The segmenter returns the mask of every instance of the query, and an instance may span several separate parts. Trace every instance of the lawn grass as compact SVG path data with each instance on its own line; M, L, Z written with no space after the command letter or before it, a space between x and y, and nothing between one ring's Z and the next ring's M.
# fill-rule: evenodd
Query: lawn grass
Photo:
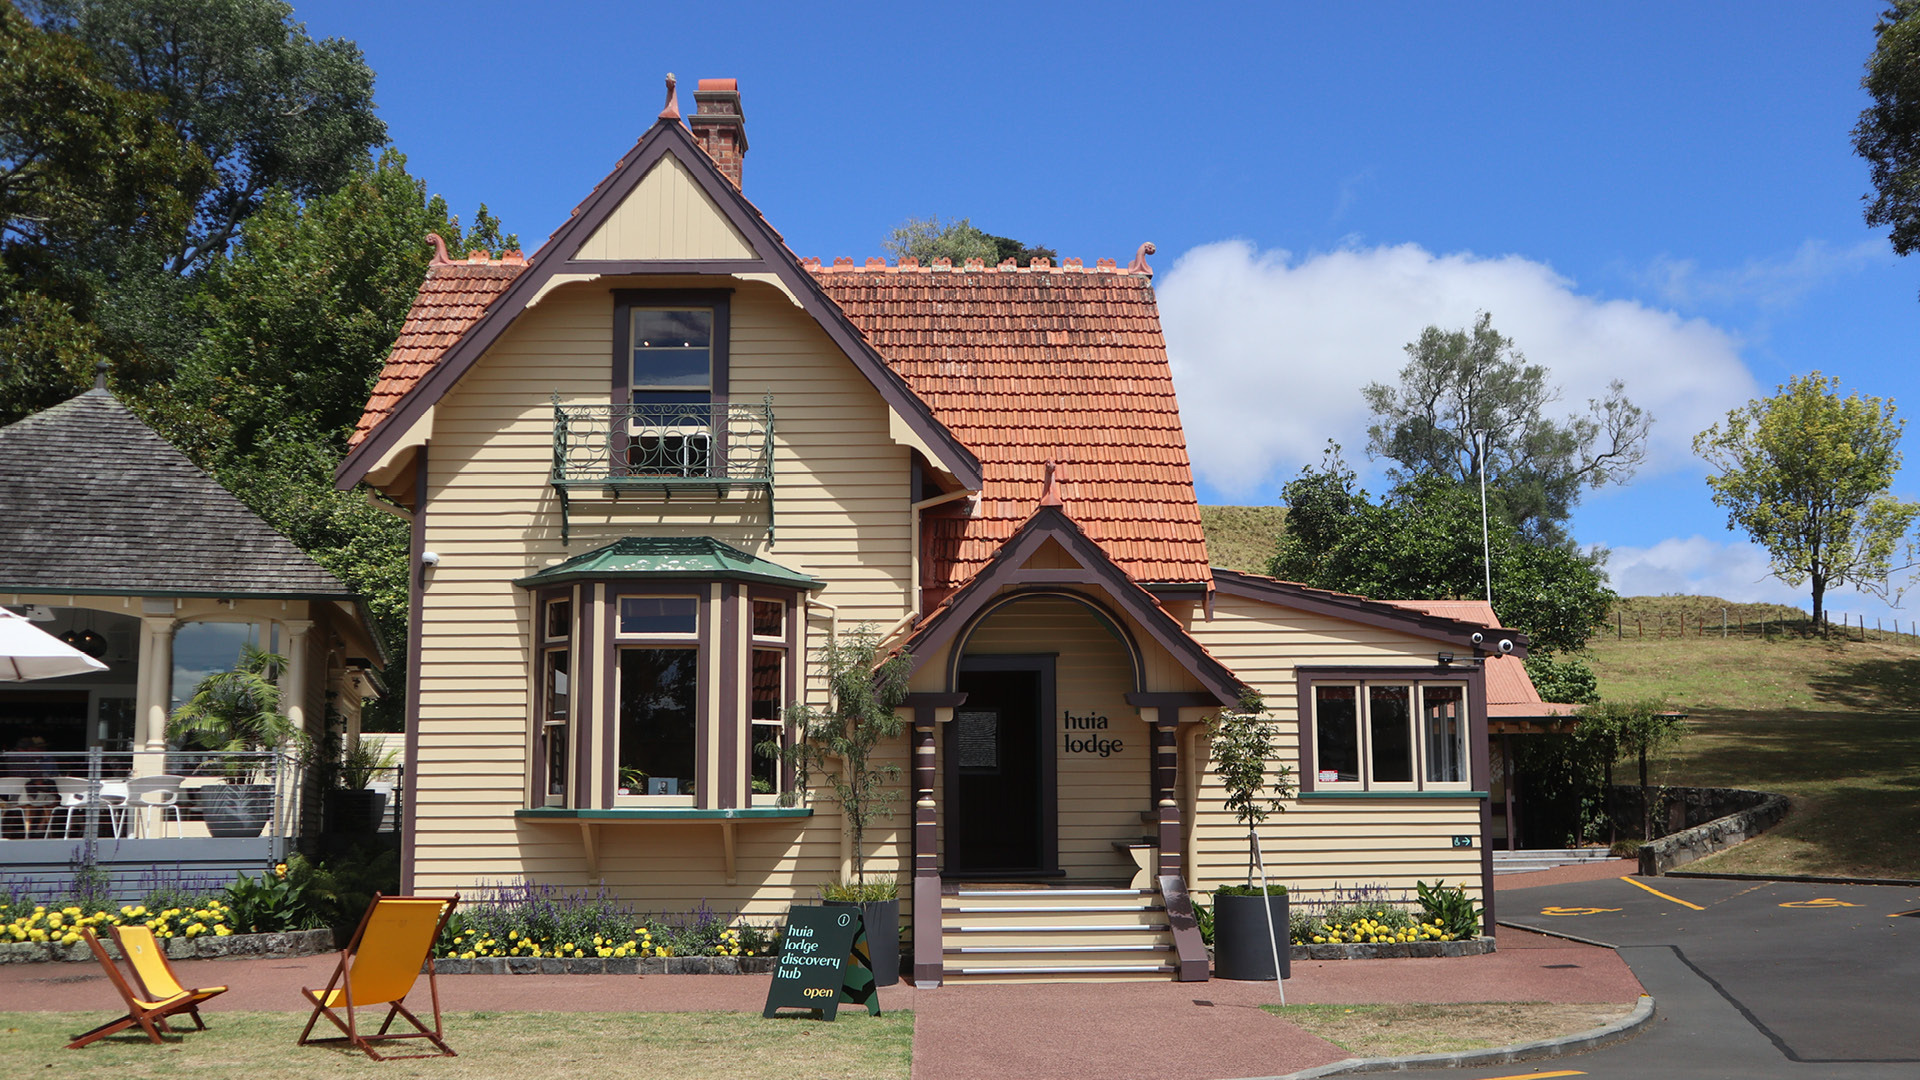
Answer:
M1283 527L1286 509L1278 506L1200 506L1200 513L1211 565L1248 573L1265 574Z
M1356 1057L1387 1057L1480 1050L1581 1033L1625 1018L1634 1006L1615 1004L1503 1003L1261 1006L1268 1011L1341 1048Z
M0 1015L0 1076L173 1077L197 1080L302 1080L347 1077L433 1077L448 1080L538 1080L585 1077L601 1080L788 1080L792 1077L903 1080L909 1076L913 1022L911 1012L890 1013L876 1020L860 1009L843 1009L834 1023L733 1013L449 1013L446 1018L447 1039L458 1057L380 1062L340 1046L295 1046L306 1016L292 1013L209 1013L207 1032L189 1030L156 1047L142 1035L118 1035L78 1050L65 1050L66 1041L104 1020L100 1013L13 1013Z
M1589 644L1602 695L1610 697L1662 696L1689 714L1694 734L1656 769L1656 783L1739 787L1786 793L1794 798L1794 811L1785 822L1755 840L1687 867L1702 871L1920 878L1920 782L1920 638L1867 631L1867 641L1788 635L1719 638L1715 625L1706 637L1618 638L1603 633ZM1660 598L1671 604L1687 598Z

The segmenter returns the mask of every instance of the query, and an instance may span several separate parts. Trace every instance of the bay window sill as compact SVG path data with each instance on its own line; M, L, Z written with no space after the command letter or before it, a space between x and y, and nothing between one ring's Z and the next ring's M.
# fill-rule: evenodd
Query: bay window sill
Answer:
M580 828L589 877L599 876L599 830L606 826L712 822L719 824L727 885L736 885L735 829L742 822L803 819L813 816L812 808L765 806L730 808L701 808L690 806L624 806L594 809L547 807L515 810L515 819L535 822L575 824Z
M1462 789L1396 790L1352 790L1325 790L1305 791L1297 793L1296 800L1303 801L1349 799L1486 799L1489 792Z

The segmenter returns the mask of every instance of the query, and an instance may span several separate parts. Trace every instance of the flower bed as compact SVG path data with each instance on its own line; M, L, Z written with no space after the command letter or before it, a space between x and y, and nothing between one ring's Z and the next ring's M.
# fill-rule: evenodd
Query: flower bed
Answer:
M434 960L436 972L449 975L474 974L544 974L630 974L645 975L668 974L705 974L722 975L771 973L778 959L773 956L743 957L721 956L624 957L614 958L565 958L519 956L515 957L462 959L458 957Z
M778 950L775 932L740 919L721 915L704 903L689 913L643 916L602 890L568 889L522 880L482 886L475 897L454 913L434 953L445 961L485 963L484 970L508 973L494 961L528 961L511 970L546 970L543 961L581 962L585 971L600 962L616 962L623 973L629 961L687 959L739 960L770 959Z
M337 949L335 934L331 929L252 934L231 934L164 938L159 942L171 959L208 959L250 957L293 957L323 954ZM84 941L77 938L74 942L46 941L0 942L0 964L43 962L94 962L93 954ZM111 955L118 956L118 950L104 934L100 939Z

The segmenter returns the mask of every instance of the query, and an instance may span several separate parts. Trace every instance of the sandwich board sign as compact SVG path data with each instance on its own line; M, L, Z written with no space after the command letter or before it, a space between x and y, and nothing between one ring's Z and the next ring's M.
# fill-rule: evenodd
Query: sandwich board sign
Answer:
M834 1021L840 1003L864 1005L871 1015L880 1015L862 912L858 906L792 906L762 1016L773 1019L779 1009L804 1009L818 1019Z

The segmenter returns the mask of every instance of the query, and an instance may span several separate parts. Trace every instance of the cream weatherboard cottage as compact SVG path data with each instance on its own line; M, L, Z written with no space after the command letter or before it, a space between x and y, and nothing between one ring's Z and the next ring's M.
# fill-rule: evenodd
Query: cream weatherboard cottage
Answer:
M914 660L907 734L883 752L901 771L899 812L871 834L867 867L899 876L916 978L1206 978L1182 898L1241 875L1246 845L1207 770L1203 721L1254 688L1284 725L1282 760L1298 769L1300 795L1263 830L1278 877L1300 890L1443 879L1489 893L1485 658L1525 654L1525 639L1497 627L1211 568L1146 262L1030 266L798 259L741 191L744 121L733 80L703 80L684 123L672 96L658 120L533 256L436 258L337 474L343 488L366 482L412 518L415 554L403 887L437 892L515 877L604 887L648 911L710 906L768 919L849 872L853 856L831 799L794 800L791 778L752 748L787 731L788 702L821 703L820 645L860 624Z

